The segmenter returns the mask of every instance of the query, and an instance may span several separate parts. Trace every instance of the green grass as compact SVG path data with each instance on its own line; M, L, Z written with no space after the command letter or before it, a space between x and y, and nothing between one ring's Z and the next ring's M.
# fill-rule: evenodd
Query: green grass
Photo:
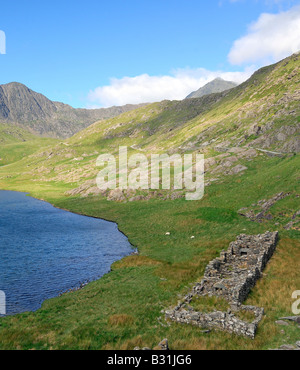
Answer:
M254 313L250 311L245 310L241 310L237 312L234 312L234 315L238 318L243 321L250 322L250 323L254 321L255 319L256 318Z
M226 312L229 308L230 310L230 304L224 299L213 296L212 297L206 296L195 296L192 301L190 305L193 309L199 312L208 313L215 311L219 311Z
M52 146L59 141L58 140L49 138L41 138L36 136L20 127L16 127L5 124L0 124L0 166L8 165L8 164L16 162L29 155L37 151L43 147Z
M0 180L1 188L29 191L35 196L45 199L59 207L91 216L100 217L118 222L119 228L128 236L131 243L139 248L140 256L130 256L114 264L111 272L98 281L92 283L80 291L67 294L44 303L42 308L34 313L28 313L0 319L0 348L44 349L131 349L137 346L153 346L167 336L173 349L263 349L284 344L288 335L291 343L298 339L297 329L292 325L286 329L286 335L282 335L279 328L274 323L279 317L291 314L291 293L300 286L299 269L300 253L299 232L295 230L287 231L270 221L265 221L260 225L235 214L237 210L282 191L289 191L294 195L299 194L299 155L290 158L253 161L251 169L243 176L226 178L224 182L207 188L204 199L200 201L190 202L184 200L168 201L153 200L148 202L116 203L94 197L85 198L65 197L63 192L69 187L62 183L45 184L22 182L17 177L9 180ZM178 294L184 295L189 291L190 285L201 279L207 263L241 233L255 234L279 228L281 241L264 277L253 291L246 303L266 307L266 316L254 341L223 333L212 332L208 335L201 334L197 328L173 323L167 327L160 311L177 304ZM294 200L282 204L283 208L292 212L300 203ZM279 204L275 212L280 220L281 208ZM275 177L280 173L280 178Z
M56 139L42 138L37 139L24 142L19 142L11 144L2 145L0 148L0 159L1 157L0 166L1 166L10 164L20 160L25 157L33 153L34 153L42 147L51 146L58 141Z
M233 221L233 220L238 218L238 216L236 212L231 210L232 209L213 208L205 207L200 207L197 211L197 218L207 221L222 223L228 223Z

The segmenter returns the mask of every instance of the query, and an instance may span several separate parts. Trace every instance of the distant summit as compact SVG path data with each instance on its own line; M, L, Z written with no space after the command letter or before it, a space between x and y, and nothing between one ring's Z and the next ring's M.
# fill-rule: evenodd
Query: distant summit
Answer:
M219 93L228 90L237 86L238 84L235 83L230 81L226 81L221 78L217 78L215 79L199 89L199 90L193 92L186 97L186 99L195 98L200 98L200 97L214 93Z
M120 107L116 107L97 109L75 109L68 105L58 102L53 102L43 95L32 90L20 83L16 82L12 82L4 85L0 85L0 123L21 127L35 134L43 136L63 138L69 137L93 123L97 121L114 117L143 105L127 105Z

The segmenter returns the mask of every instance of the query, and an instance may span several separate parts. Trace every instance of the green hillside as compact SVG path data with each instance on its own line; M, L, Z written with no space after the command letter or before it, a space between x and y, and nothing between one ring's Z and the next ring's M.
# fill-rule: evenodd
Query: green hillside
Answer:
M108 120L96 123L67 140L42 149L8 166L0 168L0 188L30 192L34 196L48 201L58 207L83 214L115 221L139 252L114 264L110 273L82 289L45 302L40 310L34 313L27 313L0 319L0 348L35 349L132 349L136 347L153 347L164 338L168 338L171 349L268 349L299 340L299 328L295 323L281 328L275 321L284 316L291 316L292 293L300 287L300 231L299 227L300 189L300 143L299 139L300 113L300 55L294 55L281 62L258 71L245 83L227 92L181 101L166 101L149 105ZM206 265L242 233L249 234L262 233L279 230L280 241L275 254L264 273L263 277L247 299L246 304L264 307L266 313L254 341L226 333L213 332L207 333L196 327L166 322L161 311L173 306L191 289L191 285L202 278ZM97 172L96 159L100 153L117 153L120 145L130 146L130 153L186 153L195 151L206 154L205 194L203 200L187 202L177 191L128 191L118 195L114 192L101 193L95 183ZM274 197L283 192L285 197ZM271 207L263 208L267 202Z
M249 80L228 92L210 95L197 99L188 99L181 101L165 101L149 105L108 120L95 123L71 138L45 151L39 152L15 165L14 171L30 181L42 180L44 182L62 182L67 186L76 189L79 184L86 193L91 188L93 193L95 184L91 181L97 175L96 159L100 153L107 153L117 154L120 145L128 146L131 152L141 152L145 154L166 152L171 153L197 152L205 154L206 160L207 178L215 180L229 173L239 170L238 166L247 167L248 162L267 151L273 151L289 155L300 151L299 129L300 125L300 94L299 85L300 55L295 55L276 64L259 70ZM26 174L22 173L25 163L28 170ZM45 168L44 173L40 168Z
M300 55L295 55L274 65L263 68L255 73L249 80L228 92L210 95L198 99L158 103L127 113L105 122L97 123L70 139L71 144L90 145L111 147L115 144L134 145L146 150L168 149L174 151L179 150L206 150L211 147L224 146L251 146L286 152L300 151L299 138L295 137L295 129L299 130L300 114L300 98L299 85ZM278 140L278 135L283 132L287 136L282 140Z
M16 162L29 155L39 150L40 148L48 146L53 146L59 141L55 139L37 137L24 129L19 127L0 123L0 167L12 163Z

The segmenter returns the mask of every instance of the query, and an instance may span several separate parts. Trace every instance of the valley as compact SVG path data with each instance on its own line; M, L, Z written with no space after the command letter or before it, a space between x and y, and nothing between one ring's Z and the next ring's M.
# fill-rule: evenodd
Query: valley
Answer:
M145 105L112 118L97 121L67 139L39 138L18 128L11 131L3 124L1 128L1 144L0 189L29 192L34 197L45 200L57 207L73 212L116 222L138 252L113 264L109 274L77 291L44 302L40 310L0 319L0 349L133 349L137 347L154 347L164 338L168 338L170 348L178 350L223 349L269 349L296 342L299 337L299 326L295 322L283 327L275 323L282 317L291 315L292 293L300 288L300 225L299 221L300 193L300 89L300 57L299 52L271 66L260 69L246 82L227 91L179 101L164 101ZM207 331L188 325L182 325L165 319L164 311L174 307L202 278L207 264L241 234L254 235L268 232L279 232L279 241L275 252L263 275L246 300L246 304L265 308L265 313L254 340L218 331ZM181 154L200 153L205 155L205 191L203 199L196 201L185 201L185 190L101 190L95 185L99 169L95 163L100 154L111 153L118 157L119 146L128 146L129 154L142 153L148 157L153 153Z

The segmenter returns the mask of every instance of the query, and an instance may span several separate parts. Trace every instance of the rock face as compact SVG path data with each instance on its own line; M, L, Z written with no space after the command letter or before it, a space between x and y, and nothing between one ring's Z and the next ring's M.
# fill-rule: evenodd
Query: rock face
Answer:
M186 97L186 99L195 98L200 98L200 97L214 93L219 93L228 90L237 86L237 84L233 82L229 81L226 81L221 78L216 78L216 79L210 82L198 90L193 92Z
M238 236L236 241L231 243L228 250L222 252L220 257L210 262L206 268L203 280L194 287L192 292L176 307L172 310L166 311L166 318L181 323L191 324L210 329L217 329L226 331L249 337L254 338L258 325L262 318L264 313L263 308L242 305L253 287L261 276L266 265L274 253L278 239L278 232L267 232L262 235L252 236L242 235ZM213 296L225 299L231 306L230 310L223 312L217 311L210 313L205 313L197 312L189 305L195 296ZM255 318L253 322L247 322L240 319L234 314L243 311L252 313Z
M38 93L19 83L14 82L0 86L0 122L20 125L36 134L52 137L57 137L64 138L69 137L93 123L100 120L115 117L122 113L135 109L141 105L128 105L121 107L117 107L98 109L75 109L68 105L50 100L43 95Z

